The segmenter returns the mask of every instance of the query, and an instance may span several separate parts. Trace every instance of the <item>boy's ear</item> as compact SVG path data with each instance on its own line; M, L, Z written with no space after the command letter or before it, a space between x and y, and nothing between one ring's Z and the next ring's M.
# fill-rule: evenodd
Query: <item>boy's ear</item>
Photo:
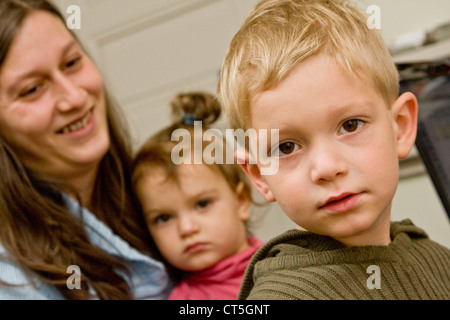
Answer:
M267 183L261 174L257 164L250 163L249 159L250 159L248 151L239 150L235 152L235 157L238 163L246 174L256 189L267 201L272 202L276 201L276 200Z
M392 112L396 133L396 141L398 157L400 159L404 158L408 155L412 148L416 139L417 129L418 105L415 95L410 92L405 92L395 101L392 107Z
M238 206L237 211L239 216L242 221L246 221L250 218L251 200L251 192L250 185L242 181L238 183L238 184L235 191L237 196L238 202Z

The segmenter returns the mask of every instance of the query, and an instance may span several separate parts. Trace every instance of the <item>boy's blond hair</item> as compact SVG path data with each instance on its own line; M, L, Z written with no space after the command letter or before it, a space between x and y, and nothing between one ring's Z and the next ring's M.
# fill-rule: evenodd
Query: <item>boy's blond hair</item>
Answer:
M247 128L249 123L249 105L252 98L258 93L272 88L281 82L296 65L307 58L320 53L324 54L336 62L348 74L364 81L372 81L377 91L389 107L398 96L399 90L398 72L378 30L367 27L367 16L346 1L334 0L266 0L259 3L245 21L230 43L223 65L218 85L218 91L222 106L233 128Z

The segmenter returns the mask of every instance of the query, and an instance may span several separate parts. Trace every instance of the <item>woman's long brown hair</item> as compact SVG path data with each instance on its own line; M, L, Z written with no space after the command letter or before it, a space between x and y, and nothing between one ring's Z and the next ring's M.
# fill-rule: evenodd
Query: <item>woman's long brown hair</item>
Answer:
M92 244L88 238L81 216L70 212L63 198L62 192L70 190L63 183L25 167L10 144L0 136L0 242L8 253L8 259L12 259L29 276L31 283L34 275L46 283L54 285L67 299L84 299L91 298L89 288L93 289L100 299L133 299L127 278L130 270L123 260L100 249ZM106 94L107 115L111 145L109 150L100 164L92 198L93 212L96 216L133 247L147 255L153 252L152 241L142 217L136 209L136 201L131 192L130 170L131 162L131 148L126 128L121 115L110 97ZM0 0L0 69L16 33L27 15L36 10L44 10L57 16L65 23L64 18L52 4L44 0ZM77 265L81 271L81 290L69 290L66 283L69 275L66 268L71 265ZM0 286L9 285L2 282Z

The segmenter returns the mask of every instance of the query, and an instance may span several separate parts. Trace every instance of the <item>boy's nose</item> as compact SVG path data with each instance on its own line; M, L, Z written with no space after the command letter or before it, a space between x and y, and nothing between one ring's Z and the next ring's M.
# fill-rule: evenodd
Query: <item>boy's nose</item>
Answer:
M56 97L56 105L58 109L62 112L66 112L72 110L70 109L83 108L86 104L88 94L86 90L85 90L75 83L69 78L63 74L61 74L55 77Z
M319 146L314 148L311 159L311 178L314 183L320 183L332 181L338 177L343 175L347 173L348 167L344 155L344 151L340 149L337 145L330 143L326 144L322 144Z

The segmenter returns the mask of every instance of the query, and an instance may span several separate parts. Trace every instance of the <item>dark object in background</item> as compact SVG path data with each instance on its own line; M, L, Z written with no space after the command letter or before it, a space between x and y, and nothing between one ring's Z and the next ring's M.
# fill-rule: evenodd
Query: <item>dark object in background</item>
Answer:
M450 58L439 61L407 64L397 64L400 75L400 89L401 93L407 91L413 92L417 97L419 105L418 122L418 129L416 141L416 146L423 161L432 180L436 190L450 219Z

